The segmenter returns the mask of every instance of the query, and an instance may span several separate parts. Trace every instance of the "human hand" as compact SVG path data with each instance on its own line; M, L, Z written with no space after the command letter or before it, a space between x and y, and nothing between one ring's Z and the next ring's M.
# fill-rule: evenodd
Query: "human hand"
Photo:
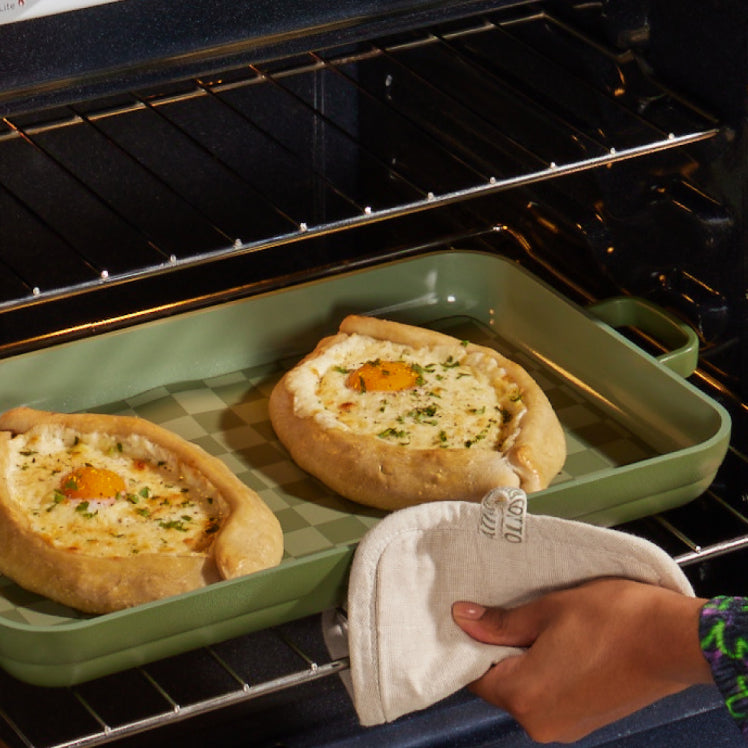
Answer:
M691 598L657 586L621 579L602 579L548 594L515 609L486 608L471 602L456 602L451 610L455 621L468 635L482 642L527 648L523 653L500 661L469 688L485 700L509 712L524 727L530 737L539 742L574 741L661 698L680 691L693 684L712 682L711 672L700 648L698 633L699 612L706 600Z

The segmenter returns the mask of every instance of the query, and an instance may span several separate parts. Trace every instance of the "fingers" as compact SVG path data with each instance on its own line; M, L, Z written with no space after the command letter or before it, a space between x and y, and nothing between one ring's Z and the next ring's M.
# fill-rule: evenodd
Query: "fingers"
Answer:
M540 612L532 604L513 609L487 608L473 602L459 601L452 605L452 615L457 625L471 637L484 643L509 646L526 647L532 644L538 636L541 625Z
M550 677L555 675L545 669L533 656L533 646L547 625L549 612L554 607L541 599L513 609L484 607L474 603L461 601L453 604L452 613L454 620L468 635L484 643L526 648L517 655L506 657L488 669L486 673L467 687L470 691L487 702L508 712L521 724L533 739L543 742L559 739L562 734L548 715L550 709L546 697Z
M484 607L472 602L456 602L451 612L456 623L467 634L484 643L522 647L521 653L503 659L468 687L481 698L507 711L522 725L533 740L571 742L608 723L686 687L687 683L706 682L710 675L699 646L698 619L703 601L639 582L612 578L600 579L538 597L526 605L511 609Z
M492 667L480 678L468 685L468 689L473 693L488 702L507 710L509 706L509 700L504 691L511 691L514 680L521 671L523 661L527 654L523 653L516 656L507 657Z

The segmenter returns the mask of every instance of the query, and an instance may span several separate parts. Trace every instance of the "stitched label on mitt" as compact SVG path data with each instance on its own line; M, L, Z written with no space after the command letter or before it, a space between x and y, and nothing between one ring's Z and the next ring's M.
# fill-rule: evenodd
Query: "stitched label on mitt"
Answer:
M525 493L522 489L501 487L493 489L482 498L479 531L488 536L514 543L522 543L525 539L525 522L527 506L527 498Z

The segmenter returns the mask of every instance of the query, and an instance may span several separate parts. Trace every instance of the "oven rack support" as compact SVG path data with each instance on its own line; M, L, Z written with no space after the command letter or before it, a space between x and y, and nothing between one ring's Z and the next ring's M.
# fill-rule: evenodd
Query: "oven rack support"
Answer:
M165 703L166 707L147 716L113 724L100 714L78 687L71 687L60 690L72 695L83 709L93 718L96 728L60 741L38 742L28 736L29 725L20 720L17 715L8 714L0 705L0 717L20 741L19 745L29 748L83 748L108 744L169 725L174 725L183 721L316 681L349 669L349 658L341 657L319 664L311 660L307 668L252 684L245 681L210 647L204 648L236 683L235 688L219 695L184 704L180 704L144 667L137 670L143 680L151 685ZM64 719L63 713L55 713L55 719ZM7 747L0 736L0 747ZM127 692L119 694L127 699Z
M62 740L36 743L28 734L39 717L33 705L29 712L10 713L0 704L0 718L18 741L17 745L26 748L88 748L113 743L145 732L178 724L218 710L237 706L278 692L300 687L331 676L344 674L351 667L348 656L337 656L321 662L304 652L304 647L285 636L280 636L281 645L306 660L308 667L252 683L238 674L212 646L204 648L211 658L234 681L234 687L220 694L183 704L150 672L148 664L136 670L143 681L149 684L163 707L153 709L148 715L116 723L101 715L80 686L59 689L60 700L72 696L94 721L96 728ZM668 548L675 561L687 571L724 555L748 548L748 533L701 545L665 513L646 519L647 527L655 526L666 533L666 537L656 537L657 542ZM748 517L711 490L698 500L708 511L717 514L727 512L748 528ZM311 617L308 622L320 638L328 620L344 618L344 611L329 611L334 615L325 622L325 615ZM184 671L188 671L190 658L196 656L193 651L180 656L185 659ZM636 530L646 537L646 526ZM127 690L120 695L127 700ZM0 681L0 688L8 687ZM9 742L6 748L15 748ZM0 736L0 746L5 747Z
M69 741L57 744L54 748L83 748L114 741L160 727L166 724L174 724L193 717L221 709L330 676L349 668L348 658L340 658L324 664L310 663L310 668L252 685L242 681L237 689L228 693L191 704L181 705L177 703L154 681L154 685L172 705L171 709L146 718L114 726L108 725L80 694L76 693L81 702L101 726L101 731ZM152 677L144 674L148 680L153 681Z
M637 147L617 149L613 146L605 154L569 163L551 162L536 171L509 178L489 177L487 181L467 188L440 194L429 191L423 198L391 208L377 209L365 205L358 215L322 224L309 224L305 221L299 222L297 232L274 236L255 242L243 242L241 238L236 238L233 243L221 248L184 257L171 254L164 262L122 272L111 272L105 268L100 269L98 277L43 290L41 286L34 284L29 294L0 302L0 312L75 296L90 291L160 276L180 270L198 267L218 261L322 236L343 232L361 226L413 214L514 188L617 163L712 138L719 132L716 128L678 135L669 133L661 140Z
M644 75L632 54L608 51L548 15L536 14L525 17L481 16L463 20L460 28L438 28L364 44L360 49L317 52L172 84L173 88L125 93L113 101L75 102L54 111L7 117L0 122L0 209L8 219L0 232L0 267L7 278L0 289L0 313L125 285L137 288L138 281L257 253L271 255L291 245L569 175L604 168L715 138L721 131L713 118ZM589 81L563 62L575 53L582 60L593 54L598 64L587 64ZM128 261L111 240L122 235L139 248ZM172 226L151 208L161 204L173 206ZM439 76L429 74L428 57L439 60ZM221 124L236 136L233 142L223 140ZM59 186L54 198L38 184ZM442 121L435 124L427 112L442 111ZM343 99L359 113L340 111ZM93 213L74 215L84 204ZM46 263L34 261L44 251ZM273 122L264 114L272 106ZM595 122L602 111L605 125Z
M718 558L725 555L748 548L748 534L743 534L725 541L723 541L704 547L694 544L690 539L685 538L686 542L694 546L692 550L675 558L675 562L684 567L708 560Z

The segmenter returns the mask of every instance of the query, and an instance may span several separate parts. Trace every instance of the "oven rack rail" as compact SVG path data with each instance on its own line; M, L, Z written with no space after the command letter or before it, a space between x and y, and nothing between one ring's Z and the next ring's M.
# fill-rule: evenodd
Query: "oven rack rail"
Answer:
M55 716L54 738L43 728L44 737L38 735L40 712L13 711L0 703L0 719L8 729L0 732L0 746L4 747L17 744L9 741L18 740L17 745L31 748L82 748L107 744L233 706L289 689L303 686L349 669L349 658L344 656L318 663L302 651L296 643L279 634L274 644L276 658L283 661L304 659L307 667L277 673L267 679L251 682L240 674L219 652L220 646L208 646L196 653L190 653L174 658L180 668L194 668L195 658L201 658L200 665L204 671L208 659L213 670L209 676L215 680L219 671L231 685L220 693L185 702L172 695L146 665L127 672L123 678L115 676L108 678L110 692L123 701L139 701L137 716L117 721L104 715L105 709L95 706L94 688L83 686L48 689L13 683L8 676L0 674L4 694L22 689L22 699L39 695L35 703L44 702ZM145 709L132 690L147 691ZM66 735L61 741L58 735Z
M334 675L344 675L350 665L348 657L337 650L332 658L324 642L323 630L344 617L343 611L332 611L174 657L165 663L154 663L88 683L66 688L42 688L20 683L0 671L0 727L0 746L32 748L85 748L113 743L144 732L172 726L218 710L231 708L288 689L299 688ZM713 488L687 506L639 520L622 528L652 540L668 551L697 586L704 566L725 555L748 548L748 520L745 495L721 495ZM199 692L200 683L216 684L216 670L223 674L222 689L207 695L175 695L172 691L176 682L183 689L184 673L191 673L190 682ZM746 458L730 448L723 467L728 473L745 468ZM112 717L110 701L95 702L110 693L120 706L134 703L134 713ZM40 709L57 716L54 735L40 728ZM246 674L255 670L257 658L269 657L270 664L260 666L266 677L254 680ZM747 529L744 534L734 532L741 526Z
M322 631L329 630L330 622L345 615L340 610L325 613L247 635L87 683L65 688L43 688L21 683L0 670L0 746L11 748L85 748L125 741L140 734L187 725L220 710L248 708L259 699L295 689L302 692L335 675L345 678L351 663L338 641L331 654ZM688 504L618 527L655 542L674 558L694 584L698 594L708 595L731 591L723 586L710 591L710 566L731 555L748 551L748 494L741 489L748 459L736 443L730 447L710 489ZM700 368L694 374L694 382L729 409L738 434L748 412L745 402ZM554 282L568 293L581 293L588 303L594 299L558 271L548 267ZM56 715L53 732L38 716L42 713ZM717 584L728 584L718 572Z
M648 77L632 54L609 51L544 13L517 17L505 14L477 18L343 50L312 53L174 84L169 90L144 91L6 119L0 123L0 313L253 253L283 251L291 244L529 184L669 150L714 137L720 132L713 118Z

